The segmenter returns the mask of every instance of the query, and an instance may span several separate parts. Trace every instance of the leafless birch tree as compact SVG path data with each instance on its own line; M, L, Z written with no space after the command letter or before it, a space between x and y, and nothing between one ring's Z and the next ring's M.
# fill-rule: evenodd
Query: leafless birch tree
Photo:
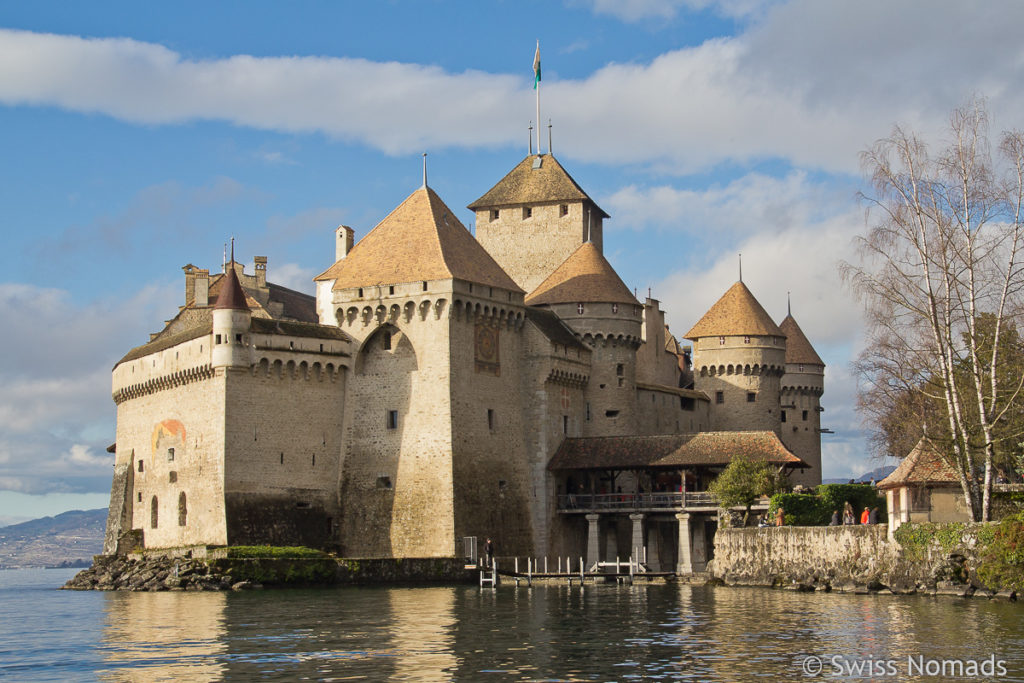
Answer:
M844 278L865 304L868 344L856 365L864 385L862 407L870 420L896 405L922 420L911 428L943 445L944 457L957 474L966 501L976 520L989 520L997 428L1024 400L1020 379L998 372L1002 340L1008 328L1015 328L1022 311L1024 228L1021 211L1024 197L1024 137L1019 131L1004 134L996 156L990 150L987 113L983 101L976 101L952 114L947 145L935 155L918 135L897 126L890 136L877 142L861 156L873 189L864 199L868 202L869 232L858 239L860 264L841 263ZM985 331L978 327L981 319L987 320Z

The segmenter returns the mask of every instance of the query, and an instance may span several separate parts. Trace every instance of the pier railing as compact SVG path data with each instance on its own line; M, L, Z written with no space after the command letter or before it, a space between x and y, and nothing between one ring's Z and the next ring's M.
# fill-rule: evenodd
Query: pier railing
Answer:
M718 508L718 500L713 494L706 492L646 492L638 493L590 494L588 493L562 494L558 496L558 511L563 512L618 511L670 510L681 510L689 508Z

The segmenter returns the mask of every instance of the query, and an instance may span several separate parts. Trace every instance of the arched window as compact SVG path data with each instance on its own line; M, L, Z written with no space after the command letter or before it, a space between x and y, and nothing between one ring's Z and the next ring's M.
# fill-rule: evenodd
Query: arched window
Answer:
M156 529L158 526L158 499L156 495L151 498L151 528Z
M178 522L179 526L186 526L187 522L187 501L185 492L181 492L179 495L178 504Z

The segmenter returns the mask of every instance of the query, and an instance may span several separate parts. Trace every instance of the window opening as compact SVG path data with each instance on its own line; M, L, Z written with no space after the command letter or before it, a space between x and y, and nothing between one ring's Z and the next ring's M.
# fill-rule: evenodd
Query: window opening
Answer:
M748 392L747 395L747 402L748 402L752 403L756 401L756 393L754 392Z
M179 495L178 506L178 525L182 527L186 526L187 522L187 501L185 492L181 492Z
M398 423L398 410L389 410L387 413L387 429L397 429Z
M715 400L716 404L724 404L724 391L715 391Z
M154 495L151 500L151 528L155 529L158 528L158 498Z

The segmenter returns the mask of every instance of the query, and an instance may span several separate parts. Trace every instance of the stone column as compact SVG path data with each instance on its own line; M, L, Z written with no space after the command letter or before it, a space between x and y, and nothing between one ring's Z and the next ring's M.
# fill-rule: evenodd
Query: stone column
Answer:
M628 516L632 523L632 530L630 550L630 555L635 556L637 561L642 561L642 552L645 545L644 541L643 522L645 515L642 513L633 513Z
M648 525L647 565L648 569L654 572L658 572L662 571L660 559L660 524L656 523Z
M586 566L588 570L599 561L599 545L600 541L599 534L599 515L594 513L584 515L588 523L588 532L586 556Z
M690 574L694 572L691 549L691 538L690 519L691 515L688 513L678 513L674 516L678 519L679 538L679 542L676 573L681 575Z
M693 547L692 556L692 561L693 571L700 572L706 570L707 556L706 541L704 519L701 517L695 517L692 526Z

